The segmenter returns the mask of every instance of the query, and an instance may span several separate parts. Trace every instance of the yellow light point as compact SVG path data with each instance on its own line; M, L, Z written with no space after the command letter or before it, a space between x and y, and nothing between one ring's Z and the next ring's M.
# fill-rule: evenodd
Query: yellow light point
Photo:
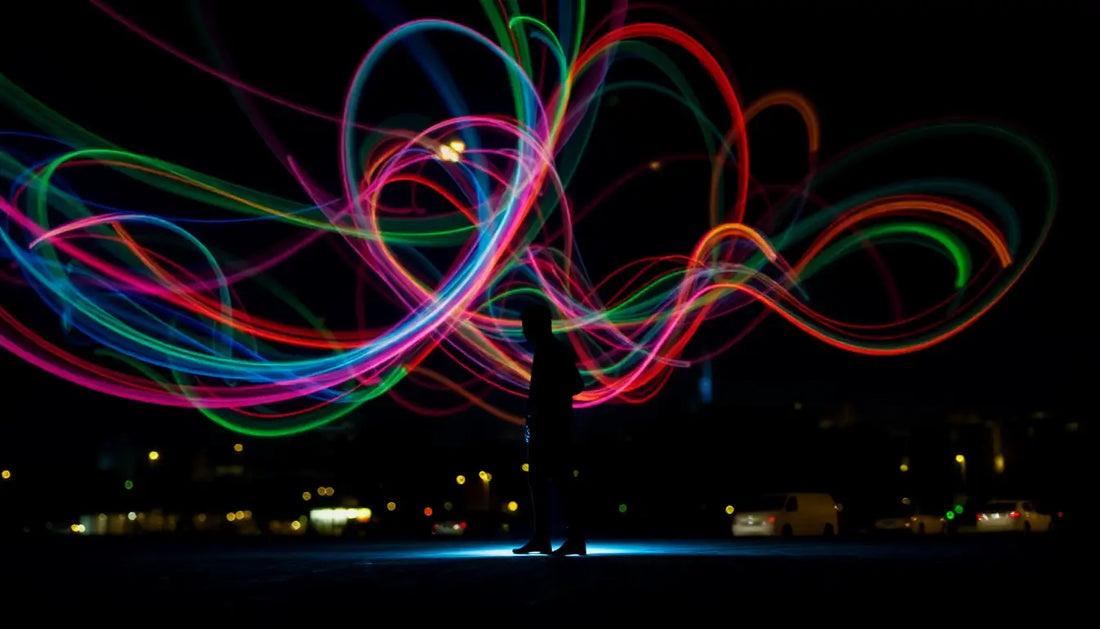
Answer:
M997 474L1004 473L1005 469L1005 459L1003 454L997 454L994 458L994 469Z
M460 154L451 145L441 145L439 148L439 157L441 160L454 163L460 161Z
M955 457L955 461L960 464L965 462L965 456L962 454L957 454Z
M396 503L392 501L391 501L387 503L386 507L388 511L395 511L397 507Z
M236 514L232 512L226 514L226 519L230 522L232 522L236 520Z
M479 471L478 475L481 480L485 482L488 482L491 478L491 477L487 472L483 471Z
M465 151L466 145L462 140L458 139L454 139L449 142L448 146L456 152L460 154Z
M243 452L244 446L240 443L236 443L233 447L234 451L238 453Z
M303 491L301 495L303 501L307 501L311 500L312 496L310 492L307 491Z
M70 528L72 532L76 533L80 531L79 530L80 525L78 524L72 524Z
M290 523L290 525L291 529L296 531L300 529L301 528L301 524L299 521L295 520Z
M656 160L649 162L649 168L654 171L656 171L660 169L662 165L660 161Z
M908 464L902 463L899 467L900 471L904 473L909 471L909 468Z
M327 487L326 490L327 495L331 497L332 496L334 495L334 491L335 491L333 487Z
M466 483L466 479L464 475L458 475L456 478L456 482L458 485L462 485Z
M727 505L725 508L725 512L729 515L730 515L734 514L735 510L735 508L731 505Z
M243 520L247 517L244 511L239 510L235 512L236 518L238 520Z
M527 463L523 463L521 467L522 471L525 472L529 472L529 464Z
M575 469L573 471L573 476L576 477L574 478L579 477L579 470Z
M508 511L513 512L517 511L518 507L518 503L515 501L512 501L508 502L507 507Z
M316 493L321 496L325 496L327 493L327 489L323 486L319 487L318 486Z
M11 478L12 474L10 470L4 470L0 471L0 476L3 480L7 480Z
M159 460L160 456L159 452L155 450L148 452L148 459L151 461L155 461Z

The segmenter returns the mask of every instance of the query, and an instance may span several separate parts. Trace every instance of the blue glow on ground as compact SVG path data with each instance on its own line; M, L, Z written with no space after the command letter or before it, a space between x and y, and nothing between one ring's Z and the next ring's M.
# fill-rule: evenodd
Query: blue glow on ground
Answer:
M718 549L699 544L653 543L649 542L630 542L628 543L591 543L587 545L587 556L640 555L688 555L713 554ZM506 557L520 559L543 558L546 556L537 554L527 555L513 555L511 545L503 546L499 544L465 544L454 548L442 549L422 549L425 553L436 558L473 558Z
M743 540L662 540L592 541L587 544L587 556L552 557L540 554L514 555L511 548L522 544L522 540L493 542L469 541L410 543L376 543L355 544L341 551L321 550L302 553L317 558L320 554L371 562L463 560L480 559L509 559L517 561L560 561L607 557L728 557L853 558L905 558L923 555L929 551L929 545L920 543L884 545L868 541L747 539ZM951 556L967 551L960 548L940 547L935 552Z

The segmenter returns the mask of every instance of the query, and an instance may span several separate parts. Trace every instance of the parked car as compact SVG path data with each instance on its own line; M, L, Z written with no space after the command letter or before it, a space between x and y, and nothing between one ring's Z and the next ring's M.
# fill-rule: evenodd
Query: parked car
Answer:
M824 493L789 493L785 494L771 494L735 506L732 530L734 537L753 536L807 536L818 535L831 536L839 532L838 513L840 508L831 495Z
M1053 526L1053 518L1051 514L1041 513L1032 501L1025 500L994 500L985 504L976 514L976 528L978 532L1049 532Z
M943 516L925 512L915 507L902 504L885 516L874 521L873 525L875 532L893 532L920 535L927 535L946 534L948 530L948 523Z
M466 531L467 523L458 521L440 521L433 523L432 529L432 535L437 536L455 537L463 535Z

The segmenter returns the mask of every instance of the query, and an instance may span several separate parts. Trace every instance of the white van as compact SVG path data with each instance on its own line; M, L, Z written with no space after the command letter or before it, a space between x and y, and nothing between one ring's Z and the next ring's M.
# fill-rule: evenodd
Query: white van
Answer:
M838 517L840 507L828 493L788 493L765 495L756 500L734 505L732 528L733 535L737 537L748 536L831 536L839 532Z

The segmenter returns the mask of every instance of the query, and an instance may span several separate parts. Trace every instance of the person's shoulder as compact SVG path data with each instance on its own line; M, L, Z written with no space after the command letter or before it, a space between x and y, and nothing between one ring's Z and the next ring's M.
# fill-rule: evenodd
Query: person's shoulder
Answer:
M575 350L571 344L560 338L555 337L553 345L554 353L567 360L576 361L577 357Z

